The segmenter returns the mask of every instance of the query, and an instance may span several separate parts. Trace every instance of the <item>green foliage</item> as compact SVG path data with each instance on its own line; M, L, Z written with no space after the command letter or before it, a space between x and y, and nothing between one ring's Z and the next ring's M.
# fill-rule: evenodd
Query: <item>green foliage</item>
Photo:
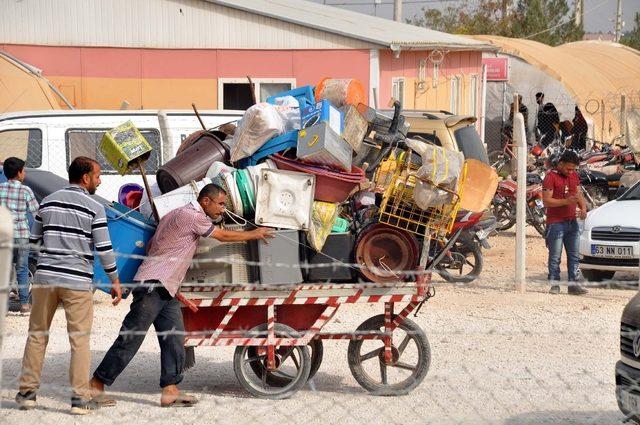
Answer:
M422 16L417 16L407 22L412 24L450 33L463 34L496 35L517 38L527 38L552 45L556 45L581 39L583 35L583 30L575 24L573 12L568 5L566 0L518 0L514 7L509 7L510 2L506 0L481 0L477 2L469 2L447 7L443 10L422 8Z
M621 43L638 50L640 50L640 12L636 12L634 19L634 27L631 31L626 33L621 37L620 42Z

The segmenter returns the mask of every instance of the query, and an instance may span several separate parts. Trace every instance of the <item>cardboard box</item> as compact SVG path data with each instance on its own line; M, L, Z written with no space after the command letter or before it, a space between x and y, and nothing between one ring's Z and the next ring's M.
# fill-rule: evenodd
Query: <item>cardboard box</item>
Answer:
M139 161L143 162L148 159L152 150L151 146L140 132L130 120L123 124L105 133L100 143L99 147L106 160L123 176Z
M331 104L328 100L322 100L314 105L303 108L301 108L301 127L304 129L322 122L327 122L334 132L341 135L344 129L344 117L342 112Z
M308 163L323 165L339 170L350 172L352 163L352 147L343 139L341 135L334 131L327 121L323 121L310 127L299 131L298 135L297 152L297 157L301 160Z
M368 127L368 123L357 110L357 108L351 105L348 105L343 108L344 114L344 129L342 135L344 138L351 146L354 151L358 151L361 147L363 140L366 135Z

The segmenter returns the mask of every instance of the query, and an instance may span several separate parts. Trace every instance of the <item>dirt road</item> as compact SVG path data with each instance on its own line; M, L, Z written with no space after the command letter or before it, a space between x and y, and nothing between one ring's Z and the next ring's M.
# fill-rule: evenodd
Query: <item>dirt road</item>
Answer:
M548 296L546 284L530 284L528 292L522 295L513 291L513 235L506 234L492 239L493 249L487 252L482 280L467 286L454 286L438 281L436 297L429 301L416 320L426 332L432 348L431 368L424 382L409 395L400 397L374 397L366 394L352 377L347 366L345 342L325 343L325 358L318 374L306 388L290 399L276 402L253 399L238 384L232 369L232 350L201 348L196 350L197 364L186 375L182 388L201 397L200 405L189 409L162 409L158 407L159 351L156 338L151 331L137 356L111 389L119 403L117 407L102 409L90 417L77 419L67 415L69 394L67 387L68 345L61 311L55 318L38 402L41 408L30 412L16 411L13 400L27 328L27 318L10 316L4 341L1 422L7 424L95 423L125 422L134 423L166 422L181 423L200 421L227 423L390 423L615 424L623 420L615 401L614 365L618 357L618 332L621 310L636 289L592 289L586 297L564 295ZM103 295L97 303L92 342L94 367L98 363L116 336L129 302L117 308L111 307ZM353 329L366 318L382 312L382 305L345 306L339 313L332 329ZM528 276L530 280L544 281L546 254L542 239L530 233L527 246Z

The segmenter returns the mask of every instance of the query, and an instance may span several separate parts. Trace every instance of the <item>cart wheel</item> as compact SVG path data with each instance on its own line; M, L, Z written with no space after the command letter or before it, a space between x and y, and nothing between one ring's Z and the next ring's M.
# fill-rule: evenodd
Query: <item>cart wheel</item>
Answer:
M303 387L308 380L311 367L311 362L308 346L288 346L276 347L276 371L267 371L267 347L237 346L234 355L234 370L237 378L242 386L253 395L261 398L272 399L281 399L289 397ZM275 324L275 332L277 337L286 338L296 338L300 335L293 329L283 324ZM267 324L262 324L252 329L249 333L254 337L267 337ZM281 378L287 381L280 385L275 385L268 380L269 376Z
M311 365L308 380L310 380L314 377L320 366L323 358L323 345L321 340L312 340L308 345L310 352L310 359ZM266 382L272 386L285 386L291 381L292 377L281 372L276 371L274 372L266 371L267 375ZM265 372L265 368L258 362L250 362L251 368L256 375L261 378L263 373ZM249 347L249 357L254 357L258 355L258 347ZM276 355L282 355L289 347L280 347L276 349Z
M348 363L353 376L360 385L368 391L376 395L390 396L406 394L419 385L425 377L429 369L431 356L429 344L426 336L420 327L413 321L406 319L393 331L392 360L390 364L384 364L384 345L382 340L351 340L348 347ZM377 315L365 321L357 328L357 332L376 331L384 331L384 315Z

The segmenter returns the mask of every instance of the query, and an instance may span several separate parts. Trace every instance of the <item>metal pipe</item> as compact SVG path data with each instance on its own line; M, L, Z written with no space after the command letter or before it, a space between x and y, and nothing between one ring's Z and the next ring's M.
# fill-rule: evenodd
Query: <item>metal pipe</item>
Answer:
M402 9L403 3L402 5L402 0L394 0L394 21L401 22L402 22Z
M526 238L525 234L526 218L526 172L527 146L525 126L523 115L519 112L519 101L518 94L514 92L513 138L516 145L517 173L516 222L516 248L515 257L516 261L515 274L515 283L517 291L524 292L526 289Z
M481 107L480 109L481 113L481 130L480 137L486 149L487 145L485 138L486 124L486 107L487 85L487 65L483 63L482 68L482 82Z
M173 158L174 156L173 136L166 111L164 110L159 110L157 115L159 123L160 131L162 138L162 147L161 164L164 164Z
M8 303L10 272L12 267L13 243L13 220L10 211L4 207L0 207L0 353L1 353L5 334L4 329L5 318L7 311ZM2 388L2 356L0 356L0 388Z

